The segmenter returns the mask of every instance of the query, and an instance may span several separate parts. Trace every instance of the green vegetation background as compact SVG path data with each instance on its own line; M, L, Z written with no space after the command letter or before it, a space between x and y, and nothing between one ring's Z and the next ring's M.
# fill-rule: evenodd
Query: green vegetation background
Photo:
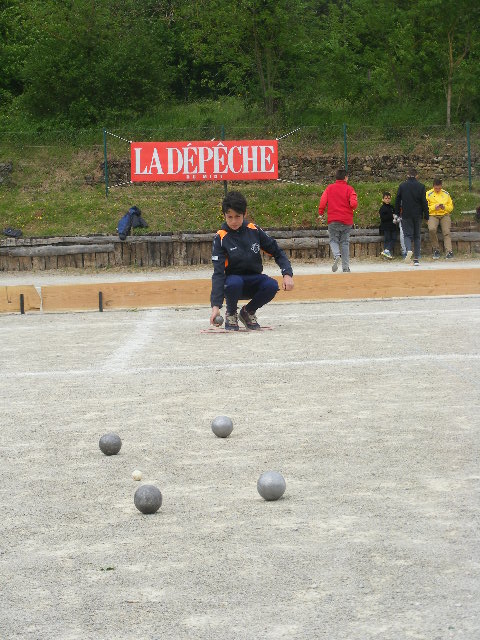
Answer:
M398 0L274 0L143 0L0 0L0 162L13 161L13 175L0 185L0 225L21 228L25 235L60 235L115 232L118 219L133 203L142 209L152 232L215 230L218 226L223 184L142 186L112 189L107 200L102 185L86 186L85 175L97 175L103 158L101 132L104 127L130 137L149 131L158 139L193 139L195 131L214 129L217 139L224 125L227 139L232 131L278 135L298 126L317 127L328 142L329 131L347 122L351 132L368 124L370 131L356 151L360 153L379 153L388 148L396 127L410 127L401 151L413 153L415 136L422 138L426 127L435 126L450 130L480 121L480 6L477 0L419 0L415 3ZM244 183L232 186L245 190L254 220L266 227L314 226L319 197L325 185L302 186L283 183ZM359 226L375 224L383 187L396 192L396 183L355 183L360 201L356 222ZM478 205L478 194L469 192L466 180L447 184L456 204L455 214ZM381 132L382 145L372 144L373 132ZM112 147L114 158L126 157L126 151ZM302 151L309 150L302 140Z

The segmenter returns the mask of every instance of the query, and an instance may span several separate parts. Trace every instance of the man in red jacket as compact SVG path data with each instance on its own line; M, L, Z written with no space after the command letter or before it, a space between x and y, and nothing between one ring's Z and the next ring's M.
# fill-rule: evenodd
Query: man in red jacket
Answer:
M341 259L343 272L350 272L349 263L349 237L351 228L353 224L353 213L358 205L357 195L352 186L348 185L348 177L346 169L340 169L336 171L335 183L329 184L321 196L319 207L319 221L323 224L323 215L326 207L330 246L334 261L332 267L333 272L338 271L338 265Z

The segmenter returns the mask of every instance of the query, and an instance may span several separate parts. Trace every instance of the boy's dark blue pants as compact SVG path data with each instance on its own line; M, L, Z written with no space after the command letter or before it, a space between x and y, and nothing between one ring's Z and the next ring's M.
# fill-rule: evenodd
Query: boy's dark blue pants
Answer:
M249 275L227 275L225 281L224 289L226 304L227 314L231 315L237 311L239 300L252 299L246 305L248 313L253 314L261 307L271 301L279 290L278 284L276 280L264 274L251 274Z
M392 229L384 229L384 248L389 250L393 256L395 244L396 242L397 232L396 228Z

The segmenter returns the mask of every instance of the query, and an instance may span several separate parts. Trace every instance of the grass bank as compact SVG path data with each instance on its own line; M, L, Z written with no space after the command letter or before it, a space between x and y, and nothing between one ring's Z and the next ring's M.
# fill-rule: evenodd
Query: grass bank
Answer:
M150 227L142 233L160 233L186 231L215 231L222 220L220 205L224 192L223 182L190 184L180 183L131 185L123 187L113 187L106 199L104 185L87 186L84 176L93 176L101 180L100 166L103 159L102 145L92 145L79 148L72 145L12 145L0 149L0 161L12 161L13 171L5 182L0 185L0 230L6 227L18 228L27 236L114 234L119 218L134 204L141 209ZM242 190L248 199L250 216L263 227L298 228L316 226L318 203L325 184L302 185L283 182L230 182L227 187ZM356 182L353 178L352 182L359 196L359 206L354 218L357 226L374 226L379 223L378 214L383 189L388 189L394 194L398 186L398 182ZM470 210L479 205L480 193L469 191L467 182L445 184L455 203L454 220L460 220L462 210Z

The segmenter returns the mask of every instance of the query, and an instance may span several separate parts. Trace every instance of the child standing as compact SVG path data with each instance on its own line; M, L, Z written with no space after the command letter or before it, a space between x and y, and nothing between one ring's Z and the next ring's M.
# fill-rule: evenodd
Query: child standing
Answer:
M381 222L379 229L384 236L384 249L381 254L382 257L389 260L393 259L394 247L397 236L397 228L395 219L396 217L394 208L391 204L391 194L384 190L382 200L383 203L379 211Z

